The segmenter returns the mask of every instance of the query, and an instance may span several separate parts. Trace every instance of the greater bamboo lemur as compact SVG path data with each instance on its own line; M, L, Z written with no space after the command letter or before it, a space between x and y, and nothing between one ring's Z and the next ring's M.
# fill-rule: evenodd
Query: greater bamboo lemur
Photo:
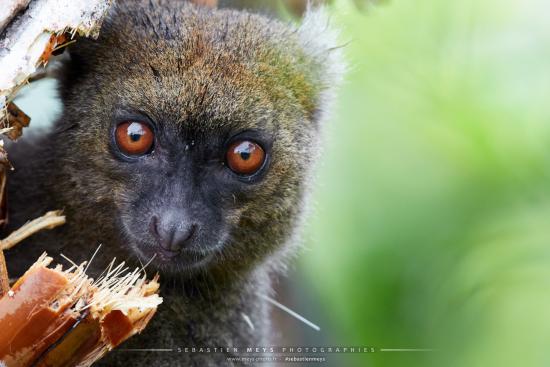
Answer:
M51 209L64 209L69 222L57 229L38 234L7 254L12 275L20 274L44 251L56 256L62 253L78 262L88 257L100 243L104 245L93 263L96 272L114 257L150 264L149 272L160 271L164 302L147 330L129 342L126 348L176 348L173 353L113 353L102 363L112 366L212 366L231 365L232 349L214 353L214 348L269 345L269 306L260 294L270 294L272 278L282 270L289 256L295 252L295 232L301 220L313 164L319 148L321 129L342 69L337 42L322 10L309 10L300 27L241 11L205 8L179 1L118 1L111 11L97 40L81 39L69 48L70 58L60 71L60 94L65 110L52 129L38 137L28 137L8 148L15 168L9 182L11 230ZM177 353L178 347L210 347L210 353Z

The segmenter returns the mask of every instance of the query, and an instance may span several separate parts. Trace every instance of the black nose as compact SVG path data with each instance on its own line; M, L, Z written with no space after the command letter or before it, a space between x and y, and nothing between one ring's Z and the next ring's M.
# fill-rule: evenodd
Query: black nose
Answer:
M172 213L167 213L160 216L153 216L150 223L150 231L163 249L174 252L178 252L189 245L196 229L196 225L190 222L184 220L180 220Z

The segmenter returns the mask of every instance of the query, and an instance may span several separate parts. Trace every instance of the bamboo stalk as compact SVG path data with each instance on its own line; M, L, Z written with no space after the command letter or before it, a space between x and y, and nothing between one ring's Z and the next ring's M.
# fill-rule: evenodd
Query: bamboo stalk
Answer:
M3 141L0 140L0 229L7 223L6 193L7 171L11 166L7 158L7 154L3 148ZM6 261L3 252L1 245L0 248L0 298L9 292L9 275L7 269ZM11 130L9 128L0 130L0 133Z
M5 258L2 250L0 250L0 298L2 297L9 292L10 288L9 283L9 279Z
M11 233L8 237L0 241L0 250L8 250L23 240L32 235L44 229L52 229L65 223L66 219L61 210L47 212L46 214L27 223L20 228Z
M59 266L49 267L53 260L44 253L37 261L12 287L10 293L0 299L0 364L9 367L43 366L54 367L89 366L124 341L143 330L156 312L157 307L163 300L158 294L159 286L157 276L150 280L146 279L143 268L130 271L122 265L116 266L112 262L104 276L95 282L85 274L86 262L64 270Z

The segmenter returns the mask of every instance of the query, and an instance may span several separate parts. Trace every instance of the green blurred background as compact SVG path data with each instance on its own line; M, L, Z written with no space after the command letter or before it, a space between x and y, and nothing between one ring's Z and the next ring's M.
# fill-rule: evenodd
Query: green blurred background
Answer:
M304 274L322 319L316 321L327 326L323 331L334 344L350 343L385 348L436 348L435 352L377 352L366 356L342 359L347 365L400 366L550 366L550 5L547 1L441 0L390 1L358 11L348 0L335 0L331 7L334 23L341 27L350 69L337 104L337 109L327 129L327 146L315 196L315 205L299 270Z
M329 5L333 23L342 29L341 37L350 67L333 116L326 129L326 148L319 174L312 213L306 231L306 248L284 291L290 306L322 326L321 332L308 331L301 325L282 330L282 339L313 345L370 345L378 350L368 355L327 355L330 366L550 366L550 3L543 0L460 0L393 0L360 7L350 0L335 0ZM28 92L19 99L19 104L33 116L34 125L51 118ZM434 348L433 352L381 352L380 348ZM50 81L43 81L38 88L51 88Z

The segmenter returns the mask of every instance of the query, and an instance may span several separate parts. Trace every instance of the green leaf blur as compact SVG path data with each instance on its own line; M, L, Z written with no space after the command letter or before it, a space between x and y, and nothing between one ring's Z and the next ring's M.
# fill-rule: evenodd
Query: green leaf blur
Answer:
M537 366L550 365L550 3L540 0L481 1L393 0L358 11L351 1L337 0L331 5L332 21L342 28L342 42L351 41L345 49L350 68L333 117L326 129L326 146L315 195L313 214L307 229L307 250L300 259L310 287L319 298L333 341L387 348L437 348L431 353L373 353L357 361L357 365L390 366Z

